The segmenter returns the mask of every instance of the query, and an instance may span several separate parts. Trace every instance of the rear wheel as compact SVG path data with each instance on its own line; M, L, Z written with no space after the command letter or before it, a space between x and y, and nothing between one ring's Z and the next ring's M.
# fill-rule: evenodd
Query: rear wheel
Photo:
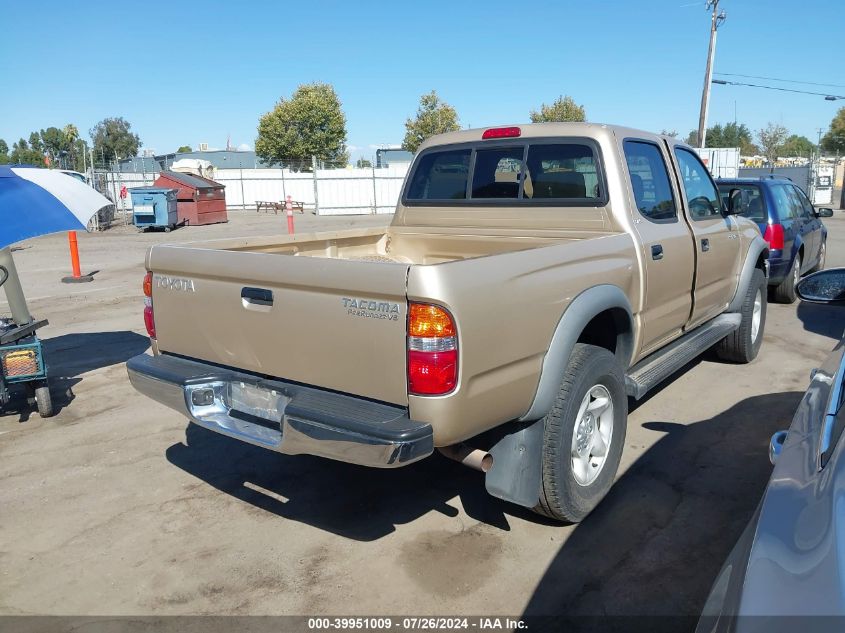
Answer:
M542 469L542 489L539 504L533 509L538 513L566 522L578 522L593 510L606 494L614 481L624 444L627 421L627 397L625 392L623 372L614 354L604 348L580 343L575 345L552 410L544 418L544 435Z
M740 363L748 363L755 359L762 343L766 317L766 279L764 274L760 269L755 269L741 309L741 323L739 328L724 338L717 344L716 353L723 360Z
M50 391L48 382L45 380L38 383L35 388L34 395L39 415L42 418L46 418L51 417L54 413Z
M797 297L796 290L797 283L800 279L801 259L800 251L795 257L792 267L787 275L780 284L773 289L773 296L774 300L780 303L785 303L789 304L794 303Z

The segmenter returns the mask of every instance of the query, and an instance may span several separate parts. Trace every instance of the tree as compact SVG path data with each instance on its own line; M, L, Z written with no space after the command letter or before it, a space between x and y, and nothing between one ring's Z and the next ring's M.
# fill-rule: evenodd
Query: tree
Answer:
M359 158L356 163L356 167L359 168L372 168L372 162L364 158Z
M751 130L744 124L739 124L735 122L729 122L723 126L718 124L708 128L705 140L706 147L738 147L742 155L750 155L757 154L759 149L754 145Z
M70 144L64 132L55 127L51 127L41 130L40 134L43 150L49 159L51 165L63 165L63 158L67 155L70 148Z
M29 148L34 151L39 153L43 153L43 146L41 138L38 132L32 132L29 137Z
M32 165L36 167L44 167L43 154L39 151L31 149L25 139L21 138L14 144L8 161L13 164L25 164Z
M698 147L699 145L698 136L698 132L699 131L695 130L690 131L685 140L687 144L693 147Z
M770 122L765 128L761 129L757 132L757 137L762 153L766 158L770 166L774 168L780 150L788 135L788 131L784 126Z
M88 159L83 157L88 156L88 143L83 139L77 138L72 145L71 158L71 167L77 171L82 172L86 169Z
M789 157L805 157L810 158L817 147L806 137L793 134L786 139L779 151L782 155Z
M269 164L290 164L309 165L312 156L325 161L346 163L348 159L346 148L346 119L339 99L331 84L317 82L300 85L289 99L281 98L273 110L260 117L255 147L256 155Z
M188 153L193 151L191 146L184 145L179 147L176 151L176 153Z
M670 137L677 138L678 134L677 130L672 130L662 129L660 133L662 135L668 136Z
M81 172L83 170L76 165L81 162L79 154L79 132L77 127L73 124L69 123L62 128L62 132L67 142L67 154L64 160L65 167L74 169Z
M8 157L9 150L8 146L5 140L0 139L0 164L7 164L9 161L9 155Z
M829 130L821 140L821 147L828 152L845 153L845 107L839 109L831 122Z
M105 118L91 129L90 133L96 157L102 160L108 161L135 156L142 144L138 135L131 132L131 124L121 117Z
M531 110L530 117L532 123L547 122L581 122L586 120L586 115L584 107L575 103L571 97L562 95L549 106L543 103L538 111Z
M434 90L421 96L419 106L414 119L408 118L405 123L406 133L401 147L410 152L415 152L424 141L430 137L439 134L460 130L457 112L452 106L440 99Z

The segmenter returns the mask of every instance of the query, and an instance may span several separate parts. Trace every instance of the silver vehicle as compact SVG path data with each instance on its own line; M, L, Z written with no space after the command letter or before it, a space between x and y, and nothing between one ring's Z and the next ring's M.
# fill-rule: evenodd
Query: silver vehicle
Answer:
M771 437L769 452L774 468L770 481L757 510L726 561L712 588L697 629L698 633L717 633L759 631L840 631L845 630L845 465L845 438L841 438L845 427L845 342L844 338L821 367L812 371L810 384L801 401L788 431L779 431ZM845 305L845 267L818 272L803 279L797 287L799 297L806 302Z

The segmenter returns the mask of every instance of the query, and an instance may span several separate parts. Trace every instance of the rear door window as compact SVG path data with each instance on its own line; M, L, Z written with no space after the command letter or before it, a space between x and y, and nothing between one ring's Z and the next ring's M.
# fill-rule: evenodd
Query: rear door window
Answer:
M471 198L505 198L515 199L519 198L521 184L524 149L523 145L515 148L498 148L477 150L474 165Z
M773 185L771 188L776 208L780 221L797 219L801 217L803 213L797 200L791 192L787 190L786 185Z
M625 140L623 145L633 192L637 208L641 214L650 220L658 222L663 221L672 221L677 219L677 212L671 188L668 172L661 152L658 146L650 142Z
M466 198L471 150L467 149L433 152L425 154L420 158L408 190L407 199L412 200L458 200Z

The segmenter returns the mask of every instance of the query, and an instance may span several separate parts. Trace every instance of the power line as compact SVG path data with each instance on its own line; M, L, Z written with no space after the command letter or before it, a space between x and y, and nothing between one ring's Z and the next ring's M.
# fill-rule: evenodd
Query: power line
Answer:
M769 86L747 83L716 79L712 79L712 83L724 85L730 85L745 86L761 88L787 92L822 96L829 100L845 99L845 96L839 95L832 95L828 93L806 91L774 86Z
M833 84L793 80L751 75L730 73L714 72L717 75L759 79L789 83L803 84L827 87L832 87L845 88L845 85L837 84Z

